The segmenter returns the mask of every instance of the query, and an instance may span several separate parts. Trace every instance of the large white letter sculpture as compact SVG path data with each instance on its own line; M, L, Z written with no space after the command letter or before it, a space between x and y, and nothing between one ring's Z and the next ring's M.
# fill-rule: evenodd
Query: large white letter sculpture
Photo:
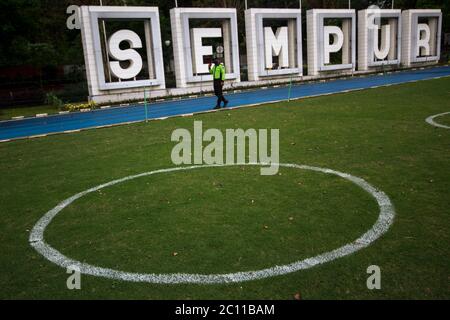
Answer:
M274 34L271 27L264 27L265 51L265 64L267 69L272 69L273 65L273 56L279 56L279 66L285 68L289 67L289 60L288 55L289 51L288 34L288 27L283 27L277 28L276 34Z
M324 50L324 64L330 64L330 54L338 52L342 49L344 41L344 33L339 27L335 26L325 26L323 30L324 38L324 44L323 42ZM333 39L330 43L330 36Z
M156 90L165 89L164 65L163 61L158 7L126 7L104 6L82 6L80 18L82 39L90 99L100 103L107 103L128 100L144 99L144 88ZM118 20L125 22L141 22L145 35L144 40L134 31L123 29L109 35L108 33L110 20ZM106 44L99 27L105 25L106 35L109 39ZM142 54L137 49L144 49Z
M315 9L307 11L307 25L308 31L307 35L308 55L308 75L316 76L323 72L336 71L340 73L348 73L355 70L356 50L356 19L354 10L340 9ZM325 24L326 20L331 21L340 21L340 25L333 25ZM331 61L331 53L340 53L335 57L339 57L338 61Z
M302 36L301 9L269 9L253 8L245 10L246 37L247 51L248 77L250 81L269 80L274 78L279 79L283 77L286 79L294 77L299 78L303 75L302 60ZM276 19L279 22L275 31L266 24ZM274 57L278 57L278 63L274 65Z
M402 36L403 40L402 49L402 64L406 66L411 66L420 63L437 63L440 58L441 35L442 21L442 13L440 9L414 9L410 10L402 11Z
M204 56L213 56L213 46L204 46L202 42L203 38L222 38L222 28L192 28L191 31L192 44L193 66L193 74L202 74L209 73L208 64L204 64Z
M213 54L211 46L203 46L202 42L202 38L220 37L224 48L223 59L226 69L226 80L232 79L239 83L240 79L239 48L237 29L237 24L236 9L226 8L172 8L170 12L175 67L176 73L176 84L178 88L201 87L205 88L202 83L211 83L212 77L208 71L208 65L203 63L204 56ZM190 23L191 20L215 21L217 24L221 24L221 28L191 28Z
M416 52L416 56L429 56L430 54L430 42L431 36L430 27L426 24L422 23L417 25L417 41Z
M109 38L108 45L109 53L111 57L119 61L111 61L110 64L111 71L118 79L131 79L137 76L141 72L143 64L141 55L134 49L138 48L142 48L142 42L139 36L134 32L130 30L121 30L116 32ZM131 48L123 50L119 46L123 42L127 42ZM128 68L121 68L120 61L130 61Z
M358 11L358 69L362 71L366 71L373 68L389 65L399 65L401 54L401 10L394 10L374 8Z
M374 54L377 59L381 60L385 60L389 53L390 47L391 47L390 40L390 29L391 31L390 25L383 25L381 28L381 44L380 46L379 41L378 32L375 34L373 42L374 48ZM379 31L378 27L376 30Z

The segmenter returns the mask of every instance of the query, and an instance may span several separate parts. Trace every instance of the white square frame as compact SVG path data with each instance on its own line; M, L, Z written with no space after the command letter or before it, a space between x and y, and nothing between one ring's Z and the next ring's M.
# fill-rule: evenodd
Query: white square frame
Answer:
M441 53L442 17L442 13L441 9L410 9L402 12L402 57L401 61L404 66L409 67L414 64L435 63L439 61ZM417 57L415 48L417 44L417 25L420 17L431 18L437 18L436 41L436 55L425 57Z
M330 10L330 12L318 12L317 27L319 31L318 35L319 35L318 43L319 53L319 71L326 71L348 69L353 69L355 64L356 58L356 15L354 10L343 10L341 13L337 10ZM328 18L345 19L351 19L351 24L352 28L350 42L352 48L351 53L352 64L325 65L324 60L324 31L323 33L324 26L324 20Z
M374 43L373 38L374 40L374 30L368 30L368 44L367 42L368 48L368 67L375 67L385 65L396 65L400 64L401 58L401 32L402 28L401 23L401 10L392 10L387 9L383 10L379 10L381 19L386 18L397 18L397 35L396 40L397 47L396 54L396 58L391 60L381 61L375 61L375 53L373 45ZM368 14L372 13L372 12L376 10L373 10L368 9Z
M233 80L240 81L239 46L236 9L230 8L173 8L171 11L171 21L175 63L178 74L177 77L177 87L185 87L194 84L211 81L213 80L212 75L194 75L192 63L192 51L189 24L189 20L194 19L218 19L222 20L227 19L230 21L230 48L231 48L233 72L227 72L225 76L225 80Z
M402 17L401 10L397 9L366 9L358 11L358 69L364 71L370 68L388 65L398 65L401 63L402 49ZM369 16L374 14L378 14L380 19L389 18L397 19L397 32L396 41L397 45L396 52L396 58L394 59L382 61L376 61L373 44L374 30L368 29Z
M411 58L411 62L416 63L420 62L439 61L440 57L441 40L442 18L442 12L438 11L430 12L425 11L420 12L420 11L417 12L413 11L411 15L411 30L417 30L417 27L419 18L434 18L438 19L437 23L438 23L435 37L436 45L436 55L427 57L417 57L415 54L415 49L417 44L417 40L416 33L411 33L411 52L410 50Z
M335 71L354 71L356 64L356 14L354 9L312 9L307 11L307 24L308 30L307 37L308 59L308 75L317 76L322 72ZM349 19L350 21L351 31L348 44L351 48L348 58L351 63L330 65L325 65L324 60L324 20L328 18L343 19Z
M262 77L279 76L295 74L297 76L303 76L302 44L302 32L301 9L272 9L253 8L246 10L246 25L247 41L253 42L247 44L248 49L253 47L253 52L256 53L253 57L254 60L252 64L248 63L250 69L256 64L257 76ZM264 35L263 20L265 19L284 19L286 20L295 19L296 23L296 36L297 40L296 44L297 52L297 67L277 70L266 70L264 64L265 52L260 48L256 48L257 44L264 44ZM252 33L257 36L255 37L248 33Z
M140 87L165 86L165 81L162 52L161 37L159 19L159 9L156 7L125 7L103 6L89 6L88 8L92 34L92 44L95 57L95 61L99 90L112 90L134 88ZM121 19L132 20L137 19L142 20L149 19L151 27L151 37L154 61L154 68L156 77L154 79L130 81L112 82L106 82L104 71L103 58L99 27L99 19ZM94 70L90 70L92 73ZM149 41L149 39L144 40Z

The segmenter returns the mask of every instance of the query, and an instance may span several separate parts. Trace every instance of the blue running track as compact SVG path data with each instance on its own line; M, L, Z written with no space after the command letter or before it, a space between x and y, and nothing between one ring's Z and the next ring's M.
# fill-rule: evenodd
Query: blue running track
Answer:
M135 104L129 106L95 110L88 112L78 112L60 115L55 115L39 118L27 118L20 120L0 121L0 140L14 139L91 128L145 120L145 109L143 104ZM327 82L298 84L292 87L291 98L299 98L368 88L450 76L450 66L445 66L413 71L406 71L387 74L336 80ZM185 100L178 100L152 103L148 105L148 119L154 119L206 111L211 110L215 103L217 98L209 96ZM235 107L284 100L288 99L288 91L287 86L240 92L228 95L230 102L229 107Z

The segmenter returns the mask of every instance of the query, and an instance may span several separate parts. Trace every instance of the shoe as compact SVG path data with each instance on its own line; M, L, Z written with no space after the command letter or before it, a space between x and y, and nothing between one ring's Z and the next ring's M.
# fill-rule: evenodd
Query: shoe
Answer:
M219 109L222 107L218 106L216 106L212 109L216 109L214 110Z
M224 101L224 105L223 108L226 108L229 102L230 101L226 101L225 103Z

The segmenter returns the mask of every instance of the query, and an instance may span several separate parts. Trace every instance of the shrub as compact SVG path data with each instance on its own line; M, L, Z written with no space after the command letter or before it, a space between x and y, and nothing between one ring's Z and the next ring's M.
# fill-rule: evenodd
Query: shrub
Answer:
M54 107L62 110L63 104L62 100L57 97L53 92L50 92L46 94L46 104Z
M91 102L83 103L70 103L65 105L64 108L65 110L70 111L78 111L82 109L93 109L97 108L97 104L93 101L89 101Z

